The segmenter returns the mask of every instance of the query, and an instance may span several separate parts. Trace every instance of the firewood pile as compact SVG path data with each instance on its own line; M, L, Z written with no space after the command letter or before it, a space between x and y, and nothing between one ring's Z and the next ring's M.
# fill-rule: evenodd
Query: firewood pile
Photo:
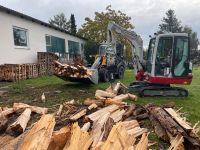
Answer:
M87 78L91 76L92 76L92 72L87 68L84 66L80 64L62 64L57 61L55 61L55 70L54 74L59 77L67 78L71 77L72 78Z
M162 140L169 143L168 148L162 148L172 150L199 149L200 145L199 137L197 135L198 129L197 124L193 127L183 118L180 110L176 110L173 105L168 104L160 106L152 104L148 104L144 106L133 104L129 105L125 102L129 99L134 103L138 99L135 95L127 93L126 87L120 82L111 86L105 90L97 90L93 99L87 99L84 101L84 105L77 104L74 99L52 107L49 114L47 108L38 107L22 103L14 103L12 108L0 108L0 149L4 150L12 150L16 149L23 150L35 149L40 150L86 150L90 149L99 150L144 150L151 149L151 145L155 146L159 144L154 141L150 140L151 127L146 125L145 121L149 121L154 129L155 134ZM34 121L30 118L36 118Z
M38 64L39 68L37 69L39 69L38 72L40 76L52 74L54 73L54 66L55 68L54 62L56 59L57 61L59 57L56 54L48 52L38 52L37 54Z
M38 52L38 63L34 63L18 64L6 64L0 65L0 81L17 81L22 80L29 79L44 75L53 74L54 70L54 60L58 60L58 56L52 53L44 52Z

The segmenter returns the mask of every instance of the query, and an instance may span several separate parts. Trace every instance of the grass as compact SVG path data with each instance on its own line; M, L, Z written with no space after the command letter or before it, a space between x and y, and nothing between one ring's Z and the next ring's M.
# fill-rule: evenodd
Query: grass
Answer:
M77 83L67 82L60 79L54 76L48 76L44 77L40 77L33 79L25 80L12 83L0 83L0 89L6 89L10 93L5 97L0 97L0 106L10 105L14 102L23 102L41 106L50 107L68 100L74 99L80 103L88 97L93 98L95 93L96 89L104 89L108 87L110 83L101 83L97 85L93 85ZM189 90L189 96L185 98L165 97L153 97L155 98L147 97L140 97L136 103L144 105L148 103L162 104L171 102L175 103L177 107L183 107L182 111L186 112L186 115L190 122L194 123L200 120L200 79L200 68L194 68L193 73L194 76L192 84L184 86L185 88ZM134 74L132 70L127 70L124 79L120 80L126 85L129 85L134 79ZM46 103L42 103L40 99L42 93L46 93L45 94L47 101Z

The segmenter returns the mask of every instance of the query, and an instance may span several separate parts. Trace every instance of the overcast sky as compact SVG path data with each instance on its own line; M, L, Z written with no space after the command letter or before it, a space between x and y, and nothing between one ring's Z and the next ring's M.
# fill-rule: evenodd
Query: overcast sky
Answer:
M194 31L198 32L198 37L200 37L200 0L0 0L0 5L10 8L28 15L46 22L48 22L49 18L58 13L64 12L68 19L69 19L71 13L75 14L76 21L78 28L85 22L84 18L89 17L94 18L94 11L104 11L107 5L111 4L113 9L120 10L122 11L132 18L131 22L132 22L135 27L135 31L140 35L141 35L144 41L145 48L148 44L149 39L149 35L151 35L158 30L158 25L168 9L174 9L178 19L182 21L182 25L187 25L192 27Z

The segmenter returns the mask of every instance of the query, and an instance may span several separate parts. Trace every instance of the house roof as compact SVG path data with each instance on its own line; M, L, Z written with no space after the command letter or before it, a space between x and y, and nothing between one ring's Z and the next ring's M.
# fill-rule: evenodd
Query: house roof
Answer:
M32 17L16 11L5 7L0 5L0 11L13 15L19 17L23 19L30 20L28 21L34 22L46 27L62 32L76 37L80 38L84 40L88 40L87 39L78 35L74 35L69 32L65 30L50 24L45 22Z

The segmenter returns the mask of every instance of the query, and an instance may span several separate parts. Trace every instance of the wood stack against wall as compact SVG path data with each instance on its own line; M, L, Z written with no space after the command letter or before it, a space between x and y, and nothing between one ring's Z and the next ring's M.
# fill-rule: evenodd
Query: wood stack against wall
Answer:
M57 60L58 58L58 56L53 53L45 52L38 52L38 56L37 54L38 58L39 70L39 75L46 75L53 74L54 72L54 60Z
M30 78L38 77L38 64L31 63L33 64L26 64L26 73L27 79L32 79Z
M24 64L8 64L0 65L0 81L15 81L29 79L44 75L53 74L54 70L54 60L58 60L58 56L52 53L40 52L38 54L38 63Z

